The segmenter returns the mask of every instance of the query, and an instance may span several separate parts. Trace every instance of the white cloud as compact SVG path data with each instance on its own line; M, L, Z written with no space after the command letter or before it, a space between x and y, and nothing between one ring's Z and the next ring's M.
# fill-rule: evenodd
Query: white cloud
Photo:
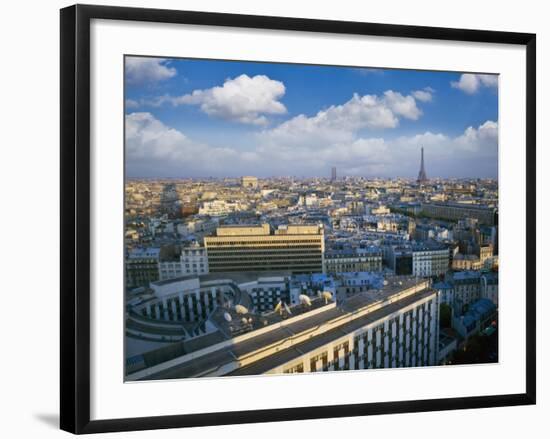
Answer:
M424 102L431 102L433 98L433 93L436 91L430 87L426 87L423 89L414 91L411 93L413 97L419 101Z
M132 99L126 99L125 104L127 109L135 109L140 107L140 102L136 100Z
M416 105L415 99L411 95L406 96L388 89L382 96L372 95L361 96L356 94L348 101L341 105L333 105L311 117L301 114L289 120L270 130L265 130L258 135L260 144L274 145L280 147L297 146L303 144L317 144L349 142L353 140L357 131L364 129L390 129L398 126L400 118L415 120L419 118L422 113Z
M276 115L286 113L286 108L279 100L285 93L285 87L283 83L263 75L257 75L253 77L243 74L233 79L227 79L223 85L203 90L196 90L189 94L177 97L165 96L159 98L153 104L160 105L165 102L169 102L174 105L199 105L202 111L209 115L246 124L263 125L267 123L266 115Z
M498 87L498 75L467 74L461 74L459 81L452 81L451 86L460 90L468 94L476 94L481 87Z
M125 129L126 143L125 141L126 163L130 166L129 175L167 175L171 173L175 175L184 175L196 168L207 174L225 171L225 164L239 161L239 154L231 148L219 148L193 141L180 131L167 126L148 112L136 112L126 115L125 120L126 124Z
M278 131L284 125L259 135L259 146L257 150L259 158L258 169L264 167L263 162L273 167L280 164L286 175L325 175L332 166L337 166L343 175L390 176L406 176L416 175L419 165L420 147L424 145L431 166L430 170L444 176L449 175L479 175L483 176L496 175L498 151L498 123L489 120L478 127L469 127L461 134L455 137L429 131L411 136L403 136L392 139L357 137L353 132L335 131L328 130L329 136L324 135L327 131L312 128L308 120L310 129L292 133L288 130Z
M384 97L381 101L386 105L392 110L394 114L413 120L417 120L422 113L416 105L416 101L414 97L410 95L405 96L395 91L389 90L384 93Z
M457 145L461 146L465 149L470 150L477 151L485 145L489 145L498 143L498 123L493 121L488 121L476 128L471 126L466 129L463 134L456 139Z
M497 172L498 142L498 122L488 121L477 127L468 127L458 136L449 136L442 133L426 132L414 135L387 139L379 137L359 137L348 131L346 135L337 136L330 130L331 137L320 135L314 125L308 133L301 131L299 140L293 136L271 138L263 133L257 135L254 147L232 144L230 138L223 142L230 146L218 147L194 141L180 131L164 124L149 113L137 112L126 115L126 160L129 176L169 176L188 177L256 175L261 176L287 175L306 176L319 176L328 175L331 166L336 166L340 175L387 176L417 176L421 146L425 146L426 164L429 176L494 176Z
M177 73L176 68L168 66L168 62L166 59L158 58L132 57L127 57L125 61L125 70L126 80L131 84L137 84L152 83L168 79L174 77Z

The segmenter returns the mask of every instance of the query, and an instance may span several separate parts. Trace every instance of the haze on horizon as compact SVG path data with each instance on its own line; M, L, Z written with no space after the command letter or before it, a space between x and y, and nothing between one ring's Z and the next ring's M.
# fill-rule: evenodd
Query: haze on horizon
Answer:
M367 178L416 178L420 162L420 148L424 146L426 170L429 178L498 178L498 76L439 72L221 61L127 57L125 63L126 86L125 93L125 161L127 177L158 178L217 178L253 175L262 178L277 176L328 177L332 166L336 167L339 176L361 176Z

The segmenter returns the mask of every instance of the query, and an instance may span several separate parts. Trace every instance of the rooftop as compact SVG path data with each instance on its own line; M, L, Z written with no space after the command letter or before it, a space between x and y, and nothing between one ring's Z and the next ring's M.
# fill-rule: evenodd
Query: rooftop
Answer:
M159 258L160 252L160 248L135 248L130 251L128 255L129 260L130 259L137 259L148 258L146 259L155 258Z
M495 207L491 207L483 205L472 204L468 204L453 202L432 202L428 203L423 203L423 205L431 205L441 207L455 207L467 209L473 209L491 211L496 211Z
M281 345L291 339L303 338L309 331L317 331L326 324L338 322L337 327L310 338L306 341L280 351L256 362L249 366L234 371L230 374L239 375L263 373L295 357L302 355L301 351L306 351L327 343L332 339L340 337L396 311L402 307L435 293L428 286L428 281L415 279L411 276L400 276L388 279L381 289L375 289L353 296L337 306L334 302L325 303L324 299L318 298L312 300L311 308L305 305L296 305L290 308L291 314L274 312L267 315L249 314L245 316L232 314L229 323L220 309L214 320L227 341L235 340L231 343L221 342L217 350L207 339L202 343L197 339L192 347L184 342L185 354L194 353L192 358L184 359L181 363L148 375L147 379L156 379L179 378L204 375L212 372L221 367L271 347ZM236 324L251 325L238 335L247 334L243 337L231 338L235 331L229 331L229 326L234 320ZM370 311L370 306L388 301L386 305L374 311ZM210 348L201 354L202 348ZM404 291L411 294L401 296ZM246 317L246 323L241 320Z
M150 283L157 286L162 286L177 282L194 279L198 278L200 283L219 280L231 280L238 284L249 282L262 278L283 277L290 277L291 273L287 271L249 271L245 272L220 272L204 274L193 274L181 276L174 278L165 280L161 280Z

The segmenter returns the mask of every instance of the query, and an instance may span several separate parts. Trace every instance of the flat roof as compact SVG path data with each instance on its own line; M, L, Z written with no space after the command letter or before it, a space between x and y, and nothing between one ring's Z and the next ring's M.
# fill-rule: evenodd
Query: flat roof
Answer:
M432 290L426 289L419 293L393 303L333 329L291 347L283 351L276 353L249 365L231 372L226 376L245 375L255 375L264 373L301 356L306 352L310 352L343 336L351 333L362 327L375 322L383 317L396 311L419 300L434 294Z
M216 350L210 353L189 360L160 372L149 375L146 379L169 379L190 377L201 373L206 374L226 364L259 350L263 347L271 348L273 344L283 344L290 337L313 329L337 318L347 316L364 307L388 298L393 295L426 281L418 281L412 276L400 276L392 279L380 290L372 290L353 296L337 307L327 305L325 310L312 315L306 315L301 319L250 338ZM343 324L334 329L314 337L309 340L260 360L251 365L233 372L229 375L241 375L262 373L303 354L297 350L301 347L309 351L330 341L390 314L405 306L435 293L432 289L426 288L419 292L351 321ZM281 322L280 318L272 323ZM208 347L202 343L200 347Z

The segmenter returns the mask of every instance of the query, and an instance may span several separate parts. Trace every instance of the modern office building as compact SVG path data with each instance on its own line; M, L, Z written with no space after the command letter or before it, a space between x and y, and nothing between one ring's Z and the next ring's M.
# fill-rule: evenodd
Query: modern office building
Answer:
M205 237L204 241L208 259L209 272L274 271L289 271L293 273L307 273L322 272L323 268L324 242L323 226L313 225L292 225L280 226L272 233L269 224L244 226L242 225L217 227L216 236Z
M338 303L324 298L313 299L290 307L283 311L259 315L251 313L236 317L230 310L214 312L209 321L217 331L182 342L182 354L171 359L136 371L127 376L128 380L181 378L192 377L333 371L424 366L436 364L438 358L437 351L438 326L437 319L437 292L430 288L429 280L420 280L413 277L394 277L386 280L382 288L357 294Z
M331 182L335 182L337 178L337 176L336 167L332 167L331 170Z

